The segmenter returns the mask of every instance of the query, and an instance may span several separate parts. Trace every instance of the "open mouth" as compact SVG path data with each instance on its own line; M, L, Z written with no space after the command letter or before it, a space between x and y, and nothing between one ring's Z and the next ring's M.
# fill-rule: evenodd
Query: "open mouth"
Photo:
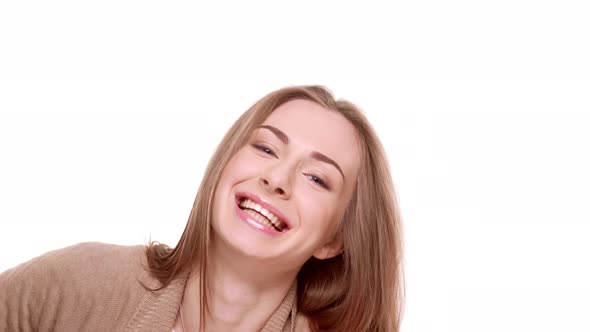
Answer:
M280 232L288 230L288 225L277 216L259 204L250 199L246 197L238 197L238 205L240 209L241 209L255 220L261 224Z

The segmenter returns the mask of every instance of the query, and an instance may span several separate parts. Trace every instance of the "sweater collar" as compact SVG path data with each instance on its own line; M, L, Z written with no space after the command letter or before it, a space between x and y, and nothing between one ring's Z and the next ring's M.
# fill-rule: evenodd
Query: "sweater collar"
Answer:
M135 313L125 329L126 332L144 331L157 331L168 332L172 330L184 292L188 277L188 273L180 275L171 281L168 286L157 291L151 291L147 290ZM266 323L261 332L295 332L295 319L297 311L296 307L297 301L297 283L294 282L284 299ZM156 289L160 288L162 284L155 278L151 278L150 282L143 283L152 289Z

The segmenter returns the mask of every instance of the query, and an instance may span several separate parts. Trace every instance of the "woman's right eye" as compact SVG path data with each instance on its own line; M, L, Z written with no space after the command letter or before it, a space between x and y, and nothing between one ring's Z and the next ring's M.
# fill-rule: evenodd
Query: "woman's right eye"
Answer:
M258 150L266 154L270 155L274 157L277 157L273 150L263 145L257 144L252 144L253 147Z

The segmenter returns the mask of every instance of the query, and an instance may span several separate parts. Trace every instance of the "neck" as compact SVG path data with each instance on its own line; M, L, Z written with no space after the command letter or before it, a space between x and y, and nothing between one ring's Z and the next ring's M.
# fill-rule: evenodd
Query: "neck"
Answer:
M283 301L294 281L297 273L269 273L269 267L262 268L258 262L254 262L222 248L212 246L209 261L207 274L208 306L209 310L205 320L208 331L260 331L268 320ZM197 266L192 272L187 284L183 301L184 319L186 331L198 331L200 322L200 278Z

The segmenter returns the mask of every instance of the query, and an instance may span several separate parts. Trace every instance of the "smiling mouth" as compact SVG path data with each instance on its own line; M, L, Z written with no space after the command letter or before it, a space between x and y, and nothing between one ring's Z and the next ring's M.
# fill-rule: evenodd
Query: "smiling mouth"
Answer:
M257 203L245 197L243 197L239 200L238 205L242 210L253 218L258 222L279 232L286 231L288 228L286 223L285 223L278 217Z

